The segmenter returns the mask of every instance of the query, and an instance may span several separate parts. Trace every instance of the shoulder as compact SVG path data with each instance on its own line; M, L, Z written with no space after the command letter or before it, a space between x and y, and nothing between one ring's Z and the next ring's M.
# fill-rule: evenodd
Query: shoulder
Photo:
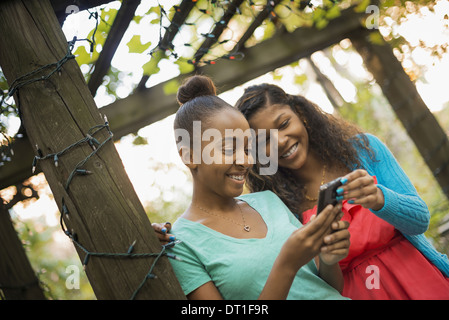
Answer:
M376 136L370 133L359 133L353 137L353 142L358 148L362 146L366 148L374 148L379 145L384 145L384 143Z
M269 197L278 197L270 190L266 190L262 191L254 192L243 194L237 197L239 199L261 199Z
M364 133L356 135L356 139L366 148L371 150L376 153L381 152L385 152L383 151L388 150L388 148L384 142L378 137L372 134L368 133Z
M375 147L379 146L386 147L385 143L379 138L373 134L367 133L362 134L365 136L371 146Z
M271 217L275 216L277 217L276 222L288 221L293 222L294 225L298 225L299 221L293 214L284 202L273 192L269 190L264 191L256 192L243 195L237 198L246 202L263 216L265 221L273 221ZM285 219L281 219L282 216Z
M273 192L270 190L265 190L263 191L255 192L242 195L236 198L242 200L248 203L257 204L257 203L262 204L262 203L266 205L276 205L283 204L282 200Z
M198 237L194 234L198 233L199 224L189 220L182 217L179 217L173 224L172 226L171 233L175 235L178 239L181 237L186 240L190 238L191 237L193 238Z
M393 155L386 145L381 139L374 135L369 133L362 133L355 136L357 143L354 142L360 159L362 163L362 165L366 165L375 162L377 163L387 159L392 159Z
M171 233L176 236L177 243L173 247L169 247L169 250L182 259L186 261L197 261L198 257L205 248L208 248L204 244L210 241L210 236L208 236L206 232L203 231L200 224L180 217L175 222L172 227Z

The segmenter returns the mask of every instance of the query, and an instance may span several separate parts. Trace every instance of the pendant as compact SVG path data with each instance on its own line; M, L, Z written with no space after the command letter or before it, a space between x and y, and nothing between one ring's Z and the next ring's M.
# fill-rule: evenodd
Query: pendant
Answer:
M243 229L247 232L250 232L250 227L247 225L245 225Z

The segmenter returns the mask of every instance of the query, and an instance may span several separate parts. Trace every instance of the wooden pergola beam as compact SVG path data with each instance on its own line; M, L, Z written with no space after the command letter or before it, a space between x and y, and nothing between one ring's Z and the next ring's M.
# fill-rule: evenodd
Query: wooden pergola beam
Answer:
M229 22L235 14L237 10L243 2L245 0L235 0L230 3L228 8L223 15L219 22L216 23L213 30L207 36L204 41L198 49L193 58L197 62L201 60L208 52L211 47L216 43L223 32L226 28Z
M360 27L363 14L355 13L351 10L345 10L340 17L331 21L327 27L321 30L313 28L299 28L291 33L284 33L244 50L245 58L241 61L220 60L214 65L209 65L199 68L196 72L206 74L213 78L218 88L223 92L275 69L303 58L318 50L323 49L346 38L350 32ZM177 111L178 106L174 95L168 95L164 94L164 88L167 83L174 80L170 80L153 87L140 90L123 99L117 101L99 110L108 117L115 139L136 131L143 127L170 115ZM16 152L11 161L0 167L0 189L4 188L22 181L31 175L31 165L34 154L28 141L24 138L14 142L13 148ZM179 82L188 75L182 75L173 79Z
M131 21L134 17L135 11L141 1L139 0L126 0L128 1L123 1L121 6L117 13L99 57L95 63L94 71L92 73L88 82L88 87L94 97L97 90L101 84L105 75L106 75L110 68L112 59Z
M265 6L265 7L257 16L245 32L231 51L232 52L236 52L241 48L243 48L246 41L251 37L254 32L263 22L269 15L272 10L282 1L280 0L273 0L271 6Z
M196 4L196 1L188 0L183 0L179 6L173 17L170 25L164 35L159 45L162 50L169 49L174 39L180 28L185 22L190 12Z
M167 29L158 47L162 50L166 50L171 48L173 39L174 39L180 28L185 22L190 12L196 4L196 1L188 0L183 0L176 11L173 17L170 25ZM145 85L151 75L144 74L141 79L135 90L138 91L144 89Z

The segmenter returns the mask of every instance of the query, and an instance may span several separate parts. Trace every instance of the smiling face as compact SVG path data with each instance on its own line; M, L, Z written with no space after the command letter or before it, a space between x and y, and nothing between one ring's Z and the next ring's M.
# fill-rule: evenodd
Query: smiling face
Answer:
M207 129L203 123L203 133L209 128L213 128L216 134L205 141L201 141L202 161L198 164L188 164L193 173L195 188L204 195L211 194L217 195L223 197L235 197L241 194L252 162L248 155L248 150L250 143L250 138L246 134L249 130L249 124L241 113L234 109L228 108L222 110L207 121ZM215 161L210 162L204 161L211 154Z
M309 146L309 137L304 124L296 113L287 105L268 105L255 112L249 119L250 126L257 132L264 129L267 130L274 129L278 129L278 151L279 159L278 166L294 170L299 169L303 166L307 158ZM265 149L270 150L270 139L266 140L267 145Z

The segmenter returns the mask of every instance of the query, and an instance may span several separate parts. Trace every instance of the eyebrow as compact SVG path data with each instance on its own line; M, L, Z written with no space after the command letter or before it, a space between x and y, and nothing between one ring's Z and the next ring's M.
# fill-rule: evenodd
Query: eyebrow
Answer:
M274 123L278 123L280 119L285 113L286 112L284 112L280 114L275 118ZM265 140L266 142L270 141L270 136L272 135L268 134L268 136L266 133L266 140ZM256 137L257 141L259 139L259 135L257 135ZM264 130L268 131L267 129Z
M236 137L230 137L228 136L221 140L222 144L230 143L230 142L234 143L235 140L236 142Z
M280 114L275 118L274 122L277 123L280 119L285 113L284 112Z

